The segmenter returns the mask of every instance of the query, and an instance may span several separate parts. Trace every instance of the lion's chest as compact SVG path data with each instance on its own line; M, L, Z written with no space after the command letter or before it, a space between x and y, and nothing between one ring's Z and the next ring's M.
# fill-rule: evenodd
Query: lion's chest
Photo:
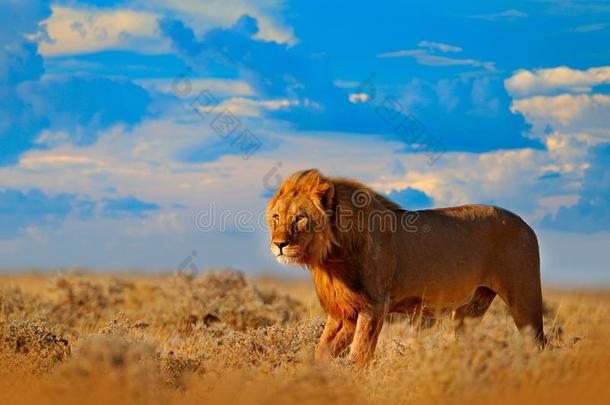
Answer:
M313 280L320 303L323 308L328 314L337 319L350 319L355 320L363 307L365 300L363 294L359 293L351 281L326 269L312 269Z

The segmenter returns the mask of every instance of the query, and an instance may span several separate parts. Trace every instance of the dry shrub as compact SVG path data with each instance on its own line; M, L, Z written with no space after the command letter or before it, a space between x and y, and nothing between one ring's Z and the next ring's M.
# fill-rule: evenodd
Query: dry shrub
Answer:
M32 369L42 372L46 371L53 366L67 358L70 354L70 346L67 340L54 334L44 326L27 320L15 320L10 322L5 327L1 334L1 339L2 354L10 355L14 356L12 360L24 363L30 363Z
M208 327L213 324L219 322L238 330L244 330L279 324L283 325L299 320L304 312L303 306L297 301L288 296L275 293L265 293L247 283L242 273L236 272L210 272L195 278L179 275L174 278L172 284L161 292L162 296L153 310L158 322L165 327L172 325L185 334Z
M160 362L160 366L164 376L165 383L169 384L176 387L184 387L185 378L191 374L204 373L203 364L204 358L200 356L198 357L189 357L182 354L171 351L161 357Z
M46 313L44 306L37 297L25 294L18 288L0 288L0 321L5 323L12 319L22 319L26 317L31 317L43 315Z
M285 327L275 325L254 330L247 333L237 332L229 335L222 343L227 353L224 357L226 365L233 367L245 364L274 368L280 365L296 362L305 362L309 363L313 356L313 349L322 332L324 324L321 318Z
M142 334L141 332L150 326L148 322L142 321L132 322L125 313L119 312L116 317L107 323L99 332L103 335L113 335L123 337L133 336L135 335L141 338Z
M68 329L74 329L78 324L89 323L94 324L103 318L105 311L110 307L110 301L105 286L98 282L93 282L84 278L81 273L72 273L56 277L51 287L51 315L57 323L63 325Z
M313 358L313 349L322 332L323 322L319 318L284 326L275 325L243 331L237 331L223 324L215 325L183 338L174 338L162 343L161 366L167 382L175 386L183 386L184 380L190 374L207 375L216 373L220 370L254 370L258 373L269 373L278 368L300 364L310 364Z
M304 312L303 305L291 297L272 291L262 291L246 282L242 273L233 272L210 272L197 277L181 274L169 277L161 284L135 283L115 277L109 279L95 278L85 273L75 272L59 275L52 282L49 291L48 317L61 326L66 335L76 337L83 331L90 333L96 331L120 312L127 313L134 318L138 318L156 328L170 328L184 335L221 323L237 330L244 330L279 324L283 325L300 320Z
M8 289L0 289L0 315L2 320L6 320L10 316L24 316L26 312L28 304L22 293L20 289L16 288Z

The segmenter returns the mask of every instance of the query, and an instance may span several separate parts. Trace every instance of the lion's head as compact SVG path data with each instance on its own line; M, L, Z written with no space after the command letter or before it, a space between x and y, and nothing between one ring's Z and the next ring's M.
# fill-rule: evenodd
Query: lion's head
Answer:
M306 265L322 258L328 253L333 242L333 236L328 222L334 194L334 183L320 174L318 170L312 169L295 173L285 180L268 204L267 211L267 218L270 230L271 252L280 263Z

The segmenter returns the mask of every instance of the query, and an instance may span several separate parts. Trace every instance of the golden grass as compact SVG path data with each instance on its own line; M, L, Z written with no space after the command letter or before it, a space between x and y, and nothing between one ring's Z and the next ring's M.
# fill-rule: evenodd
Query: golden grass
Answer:
M610 291L545 291L545 327L550 339L549 347L540 353L527 337L519 336L502 302L497 299L481 324L470 324L468 335L455 340L450 320L444 319L432 326L406 319L394 319L385 325L373 363L367 370L356 370L343 357L323 366L312 363L314 348L323 326L323 316L309 281L278 280L270 277L247 280L237 273L207 273L194 278L177 275L121 275L76 273L51 275L29 273L0 276L0 403L82 404L105 403L317 404L404 403L610 403Z

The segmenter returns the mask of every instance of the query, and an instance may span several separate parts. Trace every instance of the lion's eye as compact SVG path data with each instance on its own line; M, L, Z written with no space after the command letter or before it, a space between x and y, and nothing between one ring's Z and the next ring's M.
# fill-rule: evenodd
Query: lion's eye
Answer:
M306 219L307 218L305 214L300 214L296 216L295 221L295 222L299 222Z
M273 217L273 222L275 223L279 222L279 214L274 214Z

